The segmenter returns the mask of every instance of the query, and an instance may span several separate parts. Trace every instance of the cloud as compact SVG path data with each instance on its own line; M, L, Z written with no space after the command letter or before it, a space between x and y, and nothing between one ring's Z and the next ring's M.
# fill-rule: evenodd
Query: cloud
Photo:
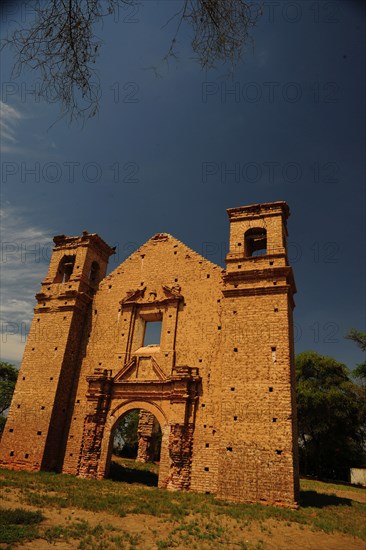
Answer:
M24 350L25 340L33 315L33 310L35 303L34 294L38 292L40 283L46 274L52 249L52 242L49 236L53 234L51 229L46 229L29 222L29 212L21 212L10 205L0 208L1 240L0 262L1 272L0 312L1 333L1 358L4 359L20 361Z
M19 142L16 137L16 128L20 120L23 118L20 111L9 105L0 100L0 127L1 145L4 152L12 151L12 146Z

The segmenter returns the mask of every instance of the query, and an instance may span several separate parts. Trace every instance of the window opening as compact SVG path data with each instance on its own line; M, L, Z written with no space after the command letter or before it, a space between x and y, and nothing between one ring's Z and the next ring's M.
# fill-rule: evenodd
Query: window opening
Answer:
M266 229L262 228L252 228L247 230L244 237L245 243L245 256L247 257L258 256L267 254L267 234Z
M144 337L143 346L154 345L160 345L161 338L162 324L161 320L157 321L145 321L145 330Z
M62 258L60 262L55 280L55 282L64 283L68 282L72 274L75 262L75 255L67 255Z

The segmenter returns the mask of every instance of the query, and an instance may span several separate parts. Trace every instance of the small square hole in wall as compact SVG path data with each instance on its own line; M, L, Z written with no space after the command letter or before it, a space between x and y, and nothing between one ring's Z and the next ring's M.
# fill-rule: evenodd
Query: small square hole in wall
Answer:
M142 282L141 281L140 286L143 286L144 284L144 282Z
M108 288L111 289L112 287L112 285L108 285Z
M209 448L209 443L206 443L205 446L207 448Z
M18 410L21 406L19 403L17 406Z
M78 405L80 402L79 398L76 402Z
M234 353L235 352L238 352L238 348L233 348Z
M41 406L41 410L44 410L45 408L45 406Z
M26 378L24 377L22 378L23 382Z
M237 421L238 417L236 416L233 417L234 421Z
M178 254L177 253L177 251L174 251L174 255Z
M235 387L231 387L230 389L231 391L235 391Z
M241 265L236 266L238 267L239 270L242 266L243 265Z
M10 451L10 456L14 456L14 451Z
M270 265L272 266L274 263L273 261L270 261L269 264Z
M70 453L69 456L72 457L73 455L73 453Z
M277 281L273 281L273 285L277 285Z
M207 425L203 425L204 428L207 428Z
M271 392L273 392L273 387L269 387L268 391Z
M276 351L276 347L274 346L272 346L271 349L272 352L275 352Z
M178 278L175 278L174 281L177 282L178 282Z
M237 312L235 309L233 312L234 315L238 313Z
M43 434L42 433L41 431L37 431L37 435L39 436Z
M217 299L217 303L220 303L221 301L221 299Z
M56 352L58 348L56 347L54 349Z
M228 447L225 449L229 452L232 452L232 447Z
M27 453L25 453L24 458L27 459L29 458L29 454Z
M35 348L33 346L32 351L35 351Z
M276 423L274 422L277 422L277 418L273 418L272 421L272 422Z
M278 308L276 308L278 307L274 308L274 312L278 312Z
M207 278L210 278L210 274L207 274Z
M216 430L212 430L212 435L215 435L216 434Z
M281 455L282 454L282 450L278 450L277 448L276 453L277 455Z
M53 377L50 377L50 381L54 380L53 379Z
M205 467L204 470L204 471L208 472L209 471L209 467Z
M202 359L199 359L199 363L202 363Z
M13 432L14 431L12 427L11 429L10 427L9 432Z
M66 320L67 317L65 316L64 315L63 320Z
M221 330L221 326L218 326L218 330Z
M201 407L204 408L205 406L205 404L201 404Z

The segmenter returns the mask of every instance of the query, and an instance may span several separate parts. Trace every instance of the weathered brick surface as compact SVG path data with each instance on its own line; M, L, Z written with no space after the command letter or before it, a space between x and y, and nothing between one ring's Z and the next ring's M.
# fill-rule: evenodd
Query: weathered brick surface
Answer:
M138 449L136 461L145 463L148 462L153 462L158 452L159 442L158 440L159 424L154 415L145 410L141 410L139 416L138 428L137 432L138 436Z
M108 473L114 429L121 417L132 409L141 409L154 416L161 426L162 434L159 486L174 490L181 489L212 493L222 498L240 501L260 501L292 506L297 501L298 481L292 314L295 286L286 253L288 206L281 202L229 209L230 245L225 270L207 260L170 235L160 234L154 236L105 278L108 256L114 252L98 236L85 233L80 237L58 237L47 277L43 282L16 389L1 445L0 463L6 467L25 470L52 469L82 476L102 478ZM160 346L144 346L145 322L162 320ZM141 459L147 458L150 435L140 430L146 444L141 446ZM266 242L266 255L257 256L254 252Z

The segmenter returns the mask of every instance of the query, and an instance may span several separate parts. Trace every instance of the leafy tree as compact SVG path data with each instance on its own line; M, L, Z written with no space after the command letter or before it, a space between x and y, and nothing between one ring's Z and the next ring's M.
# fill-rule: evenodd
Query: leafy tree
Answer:
M350 380L349 372L345 365L328 356L323 356L313 351L307 351L298 355L296 359L296 374L298 414L300 469L302 473L322 478L348 480L349 468L353 466L361 465L364 459L364 454L360 429L360 411L361 405L356 385Z
M28 5L33 9L35 16L34 21L27 27L18 26L9 38L5 39L3 44L12 46L15 53L14 75L18 76L26 69L36 70L40 75L42 84L39 92L42 97L60 103L62 115L69 114L71 121L75 118L89 118L97 113L101 94L99 78L95 65L102 43L95 33L96 24L112 13L117 17L118 9L140 5L134 0L51 0L40 2L36 0L29 0ZM250 40L250 29L254 27L261 12L257 5L245 0L180 0L179 9L175 15L168 23L176 22L175 31L165 61L172 57L176 57L176 48L177 40L182 24L187 23L193 29L192 48L202 67L213 67L217 61L237 63Z
M3 414L10 406L18 374L18 371L15 366L6 362L1 361L0 364L0 432L2 432L5 424L6 419Z
M357 330L357 329L351 328L346 337L346 338L351 340L355 342L361 349L364 353L366 350L366 333ZM362 380L365 385L366 383L366 359L363 363L359 364L353 372L353 376Z
M359 416L360 432L363 448L366 449L366 360L362 363L357 365L357 367L353 370L352 375L359 384L356 389L360 403ZM345 337L355 342L361 349L364 353L366 350L366 333L352 328Z
M139 420L140 410L135 408L134 410L130 411L125 415L123 417L115 429L113 448L114 453L122 456L135 458L137 454L138 442L138 436L137 432Z

